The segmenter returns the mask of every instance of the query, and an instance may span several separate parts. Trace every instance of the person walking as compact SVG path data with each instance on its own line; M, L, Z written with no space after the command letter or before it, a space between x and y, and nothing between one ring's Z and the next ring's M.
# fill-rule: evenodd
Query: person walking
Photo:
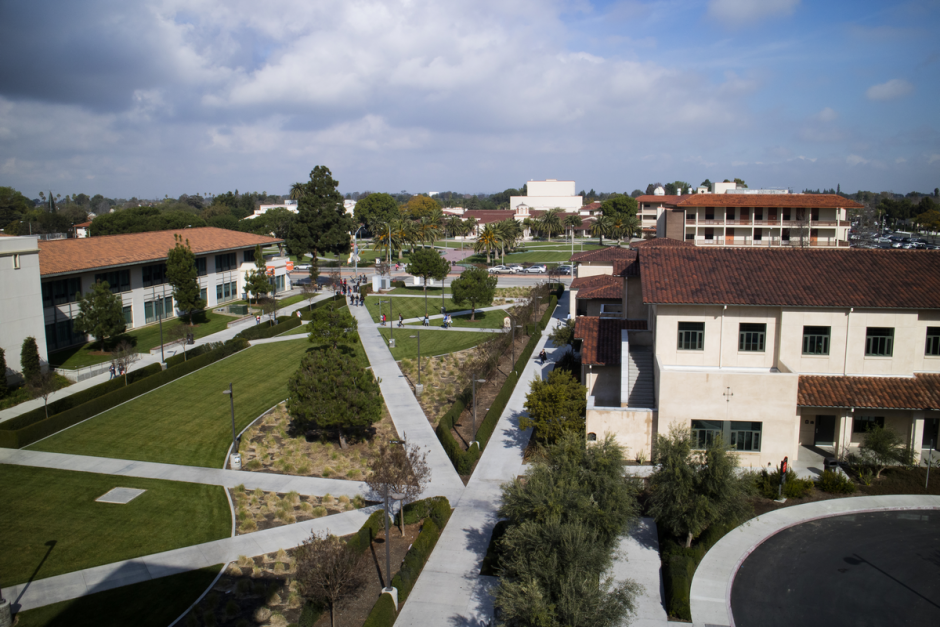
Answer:
M545 350L544 349L540 351L539 357L541 365L544 365L545 362L547 357Z
M403 327L403 317L401 313L399 314L398 325L399 327Z
M427 314L426 314L423 321L423 326L428 327L429 325L429 318Z
M260 324L260 315L256 315L256 325Z
M115 367L113 363L112 363L109 368L110 376L109 380L114 378L115 376Z
M381 315L381 326L385 326L386 321L386 317L384 313L382 314Z

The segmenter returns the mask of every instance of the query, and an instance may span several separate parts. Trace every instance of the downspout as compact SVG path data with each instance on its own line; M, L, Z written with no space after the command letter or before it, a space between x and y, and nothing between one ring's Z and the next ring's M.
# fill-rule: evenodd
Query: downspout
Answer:
M846 376L847 368L847 353L849 337L851 313L854 311L854 308L849 308L847 316L847 323L845 345L844 357L843 364L843 376Z

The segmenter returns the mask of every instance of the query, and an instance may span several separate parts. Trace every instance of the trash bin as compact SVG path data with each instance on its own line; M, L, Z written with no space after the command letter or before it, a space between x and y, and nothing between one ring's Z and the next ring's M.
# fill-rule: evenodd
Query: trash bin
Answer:
M839 467L838 461L834 458L824 458L824 470L828 470L837 471Z
M232 470L241 470L241 458L240 454L236 453L231 455L230 460L230 465Z

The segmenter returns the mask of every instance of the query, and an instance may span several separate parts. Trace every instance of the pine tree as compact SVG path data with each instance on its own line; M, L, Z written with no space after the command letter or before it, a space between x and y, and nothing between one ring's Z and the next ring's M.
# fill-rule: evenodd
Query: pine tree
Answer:
M94 336L99 345L103 350L105 339L125 332L126 324L123 314L123 304L121 299L118 295L111 293L109 284L105 281L98 281L93 285L91 290L81 295L78 302L79 311L78 315L73 321L73 327L76 331Z
M5 351L0 347L0 398L5 397L8 392L8 387L7 383L6 370Z
M34 379L41 374L41 363L37 344L35 338L31 336L25 338L22 345L20 362L24 379L28 382Z
M176 244L168 253L167 268L167 282L173 287L173 294L177 307L192 325L192 312L206 308L206 301L201 298L200 288L197 278L197 272L194 255L187 239L184 247L182 236L175 234Z
M287 241L287 245L290 252L300 258L308 252L315 258L322 253L347 254L352 248L349 233L356 229L353 220L345 214L342 195L336 190L338 182L332 178L330 170L325 166L316 166L311 173L309 182L295 184L292 190L292 196L298 198L298 214L291 226Z
M255 266L255 270L250 271L246 277L246 291L253 295L256 302L263 296L267 294L271 291L271 286L266 273L266 266L260 245L256 245L254 256Z

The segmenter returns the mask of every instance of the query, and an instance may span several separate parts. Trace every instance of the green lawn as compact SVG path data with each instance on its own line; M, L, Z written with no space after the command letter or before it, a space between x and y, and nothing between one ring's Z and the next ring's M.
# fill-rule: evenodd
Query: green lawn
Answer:
M461 327L470 328L490 328L492 329L503 328L503 321L507 316L505 312L501 310L487 311L477 311L475 315L475 320L471 321L471 315L457 316L452 317L453 327L457 328ZM440 327L442 323L442 319L431 319L431 326ZM422 323L414 323L406 325L406 327L422 327Z
M289 306L302 301L308 300L312 298L304 294L297 294L284 299L278 299L278 306L281 308Z
M396 322L400 313L406 318L412 318L423 317L425 313L425 298L391 298L391 317ZM381 312L389 316L390 305L387 298L380 298L385 301L380 308L379 304L380 296L367 296L366 301L366 306L374 322L379 322ZM441 300L439 292L437 298L427 297L427 311L428 315L440 314ZM468 309L464 306L456 306L451 299L445 299L445 311L451 313Z
M50 437L29 447L36 450L220 468L232 437L229 399L221 392L234 382L236 428L240 431L263 412L287 398L287 380L296 370L304 352L311 349L310 343L298 340L259 345L252 347Z
M0 574L0 587L27 582L37 569L36 580L118 561L229 537L231 530L231 515L223 488L217 486L8 465L1 465L4 481L0 485L0 497L4 505L4 523L0 527L0 546L15 547L15 553L7 553ZM147 490L127 505L96 503L96 499L115 487L139 488Z
M364 368L368 368L370 364L361 343L357 341L357 343L349 347L338 347L338 350L354 358L359 365ZM305 335L309 333L306 322L301 326L281 334L280 336L299 335ZM308 344L308 347L326 350L329 345L316 345ZM302 340L296 340L298 343Z
M434 329L421 332L421 357L440 355L467 349L490 339L491 333L453 332ZM396 329L394 335L396 346L391 352L395 360L417 357L417 339L409 336L415 335L416 327L406 327L402 329ZM380 332L387 342L389 337L389 329L381 329Z
M124 627L131 625L138 627L165 627L182 614L212 583L221 568L221 564L198 570L185 572L83 596L72 600L52 604L17 614L17 627Z
M84 345L72 347L50 354L50 362L57 367L72 369L110 361L110 354L94 354L100 351L95 343L89 343ZM147 353L153 348L160 345L161 329L159 324L153 324L142 328L130 331L108 342L114 344L123 340L127 340L136 347L138 352ZM228 323L235 318L206 311L201 320L197 316L197 323L191 331L197 339L226 329ZM163 343L170 341L170 330L185 324L178 318L162 321Z
M424 296L424 291L422 287L418 286L407 286L405 287L398 287L389 291L390 294L405 295ZM436 295L439 300L442 292L440 287L428 287L427 292L429 299ZM444 287L444 294L451 294L452 292L450 287Z

